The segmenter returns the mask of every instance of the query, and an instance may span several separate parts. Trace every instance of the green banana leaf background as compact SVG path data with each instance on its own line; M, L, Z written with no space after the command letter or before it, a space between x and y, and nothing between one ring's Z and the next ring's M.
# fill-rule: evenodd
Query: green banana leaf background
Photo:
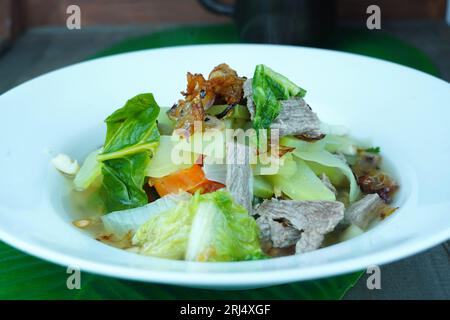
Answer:
M234 291L224 291L193 289L174 286L128 281L81 272L81 289L69 290L66 283L70 274L66 268L52 264L26 254L0 242L0 299L167 299L341 299L347 291L356 283L364 272L359 272L330 278L250 290ZM327 45L328 48L380 58L409 66L434 75L438 75L438 70L426 55L419 50L393 37L378 31L364 31L344 29L336 32ZM236 43L240 42L236 29L231 25L217 25L215 26L203 26L181 27L156 32L145 36L124 41L95 55L91 59L131 51L181 45L217 43Z

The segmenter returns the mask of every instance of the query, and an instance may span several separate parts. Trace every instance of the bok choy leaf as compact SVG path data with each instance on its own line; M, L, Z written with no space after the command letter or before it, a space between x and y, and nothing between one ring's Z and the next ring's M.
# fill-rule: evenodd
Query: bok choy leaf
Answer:
M144 180L148 165L159 143L160 137L156 121L160 110L152 95L151 93L138 95L128 101L123 108L117 110L106 119L107 129L106 139L102 153L97 156L97 160L102 161L103 182L101 192L108 212L133 208L145 205L148 201L147 196L143 188Z
M123 157L130 154L134 154L143 151L149 151L153 152L159 143L159 133L156 121L160 109L155 100L152 94L140 94L127 101L124 107L117 110L106 119L107 129L106 139L103 153L98 156L98 160L103 161Z
M141 152L136 154L126 156L122 158L107 160L103 162L102 172L103 176L102 186L100 192L104 201L107 212L115 211L133 208L145 205L148 201L147 195L143 189L145 174L150 158L147 152Z

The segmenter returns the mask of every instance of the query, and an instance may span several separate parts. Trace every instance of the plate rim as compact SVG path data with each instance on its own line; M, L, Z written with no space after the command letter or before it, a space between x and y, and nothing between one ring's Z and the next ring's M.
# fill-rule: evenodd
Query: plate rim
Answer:
M32 244L15 237L0 226L0 239L6 243L30 255L62 266L75 265L79 266L81 270L98 274L132 280L189 286L198 286L209 287L220 286L224 287L243 286L262 286L315 279L352 272L364 269L376 262L381 265L407 257L450 239L450 227L425 238L417 237L389 249L328 263L325 263L327 271L323 272L321 266L305 267L302 274L291 268L283 269L282 272L274 270L270 271L224 273L214 272L200 272L190 273L183 271L168 271L152 270L128 266L110 265L90 259L79 259L68 254L60 253L42 246ZM333 54L354 56L360 59L374 60L380 63L387 64L421 73L422 75L448 84L445 80L413 68L377 58L351 53L326 49L284 45L248 44L203 44L199 45L189 45L139 50L102 57L76 63L45 73L16 86L0 95L0 99L14 90L48 75L85 64L94 63L99 60L113 59L119 56L138 54L149 52L184 49L194 47L262 47L289 48L300 50L324 51ZM295 256L279 258L280 259L295 259ZM418 210L414 206L411 210ZM238 262L242 263L253 263L251 262Z

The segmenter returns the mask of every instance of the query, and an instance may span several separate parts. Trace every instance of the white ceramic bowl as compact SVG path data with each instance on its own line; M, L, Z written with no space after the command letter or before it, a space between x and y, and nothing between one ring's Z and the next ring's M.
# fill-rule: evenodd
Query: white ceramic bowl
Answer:
M356 55L316 49L281 46L253 45L206 45L151 50L119 55L78 64L38 77L0 96L1 123L0 132L0 238L11 245L30 254L61 265L75 265L86 271L123 278L207 288L249 288L324 277L363 269L370 265L388 263L429 248L450 238L450 84L415 70L391 63ZM104 245L76 229L71 223L70 207L67 200L68 188L63 177L48 163L53 155L60 152L68 154L82 161L86 154L102 143L105 131L104 118L135 94L153 91L159 105L171 106L179 97L186 84L185 75L187 71L207 73L216 65L225 61L242 75L251 76L257 63L267 64L308 90L306 99L324 122L347 125L355 137L370 138L388 159L388 165L402 186L395 202L401 208L382 223L357 238L307 254L260 261L225 263L193 263L140 256Z

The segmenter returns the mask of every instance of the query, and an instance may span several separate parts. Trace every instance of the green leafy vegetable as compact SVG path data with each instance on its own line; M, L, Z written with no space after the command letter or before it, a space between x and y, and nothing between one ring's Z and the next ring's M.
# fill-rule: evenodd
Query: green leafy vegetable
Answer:
M168 210L152 217L138 229L133 239L133 243L139 246L142 254L173 259L184 259L192 261L231 261L255 259L264 257L259 244L259 230L254 219L248 215L247 211L242 206L236 205L228 191L222 190L202 195L196 193L189 202L181 202L176 208Z
M133 208L145 205L148 201L147 195L143 189L146 169L150 160L148 152L143 152L133 155L129 155L122 158L108 160L104 161L104 165L102 169L103 177L102 187L100 191L104 201L107 212L117 211L127 209Z
M193 218L195 211L191 203L185 201L178 204L175 208L165 211L153 216L139 228L133 238L133 244L139 246L141 254L158 257L177 260L184 259L186 251Z
M245 208L234 203L232 196L226 191L217 191L215 192L199 196L195 216L192 223L186 255L186 260L195 261L232 261L258 259L264 256L260 247L259 240L259 229L254 219L249 215Z
M272 70L266 66L261 64L256 66L252 83L253 99L256 107L253 125L255 129L268 129L270 125L280 113L281 108L281 104L279 100L285 100L291 97L305 97L306 91L296 85L288 79Z
M156 200L141 207L113 212L107 215L101 217L103 223L106 231L119 238L124 237L128 234L134 235L137 229L152 217L170 209L175 208L180 201L189 201L191 194L183 192L178 194L170 194Z
M306 90L298 86L284 76L274 71L268 67L263 65L259 65L263 67L263 71L269 84L276 95L280 99L287 99L290 97L304 97L306 94Z
M97 156L97 160L102 161L103 182L101 192L108 212L138 207L144 205L148 202L146 193L143 189L144 179L150 160L158 146L160 137L156 121L160 109L154 99L152 94L140 94L127 101L124 107L117 110L106 119L107 131L103 152Z
M379 154L380 152L380 147L373 147L365 149L366 152L370 153Z
M117 110L106 119L107 129L106 140L104 146L104 150L102 154L98 156L98 160L103 161L111 159L120 158L124 156L146 150L152 151L158 146L159 140L159 133L156 122L160 109L154 99L153 94L140 94L127 101L124 107Z

